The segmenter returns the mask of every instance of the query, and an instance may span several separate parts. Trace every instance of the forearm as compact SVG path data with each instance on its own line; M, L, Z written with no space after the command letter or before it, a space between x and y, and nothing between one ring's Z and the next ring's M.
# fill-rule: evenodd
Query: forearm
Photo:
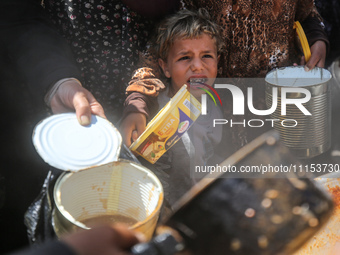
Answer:
M326 44L327 48L327 52L329 52L329 46L330 46L328 38L319 18L311 15L312 16L307 17L301 24L305 32L308 42L310 46L314 44L317 41L324 41Z
M123 119L128 115L131 113L141 113L145 115L147 120L151 120L149 119L155 114L154 109L158 109L158 105L157 98L155 97L148 96L142 93L136 92L134 92L128 95L124 103L124 110L122 118Z
M320 40L325 42L328 50L329 50L329 41L326 33L324 30L323 20L316 8L313 0L298 0L295 20L299 21L303 28L310 46L312 46L315 42Z

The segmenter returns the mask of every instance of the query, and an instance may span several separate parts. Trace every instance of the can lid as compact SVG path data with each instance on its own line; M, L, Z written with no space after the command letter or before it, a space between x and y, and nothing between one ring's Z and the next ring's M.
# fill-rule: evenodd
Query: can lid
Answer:
M75 113L64 113L51 116L41 121L35 126L33 134L33 143L38 153L43 159L47 163L52 166L61 170L69 170L74 172L91 167L113 162L118 160L122 142L122 138L120 134L113 124L107 120L98 116L92 115L91 120L91 124L87 126L82 126L79 124Z

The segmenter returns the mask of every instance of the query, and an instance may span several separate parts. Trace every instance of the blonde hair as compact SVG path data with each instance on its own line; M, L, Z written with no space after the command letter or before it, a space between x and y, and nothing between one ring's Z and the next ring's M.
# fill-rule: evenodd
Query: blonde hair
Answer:
M224 46L221 34L221 30L219 26L210 20L210 16L205 8L201 8L196 12L185 9L181 10L165 19L159 26L158 28L156 37L154 41L154 48L157 58L161 58L162 60L166 60L170 49L176 39L195 39L203 35L203 34L207 34L211 36L211 38L215 40L218 54L219 54Z

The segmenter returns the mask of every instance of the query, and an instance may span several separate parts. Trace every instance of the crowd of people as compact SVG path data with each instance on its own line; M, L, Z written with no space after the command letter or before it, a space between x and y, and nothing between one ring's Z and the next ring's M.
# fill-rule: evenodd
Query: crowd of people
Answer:
M31 132L38 121L51 114L75 111L80 125L88 125L91 113L106 118L119 127L126 145L130 145L144 130L147 123L164 104L190 79L213 79L217 77L264 77L268 71L278 67L290 66L296 63L304 65L307 71L316 67L325 67L329 58L327 54L335 52L324 28L323 21L312 0L271 0L264 4L262 0L247 1L173 0L148 0L141 3L129 0L98 0L78 1L56 0L43 1L35 0L3 0L0 5L1 59L1 84L4 92L5 112L1 140L6 150L3 154L0 178L0 224L4 226L0 238L6 242L2 252L8 252L28 246L23 218L25 210L38 194L49 166L38 158L30 141ZM213 157L215 148L224 135L223 130L216 133L205 129L205 118L201 119L201 128L196 128L194 133L189 133L154 165L141 161L158 175L164 187L166 201L170 211L172 204L188 190L195 182L186 171L179 171L188 168L186 158L195 157L206 162ZM240 148L257 136L246 129L236 128L226 133L233 147L224 151L222 158ZM296 45L293 21L300 21L305 31L311 50L311 58L307 63ZM208 116L231 116L228 107ZM256 105L264 105L264 97L256 97ZM200 144L192 144L192 135L199 136ZM190 152L189 148L196 148L196 153ZM125 247L130 247L135 241ZM200 119L196 125L200 126Z

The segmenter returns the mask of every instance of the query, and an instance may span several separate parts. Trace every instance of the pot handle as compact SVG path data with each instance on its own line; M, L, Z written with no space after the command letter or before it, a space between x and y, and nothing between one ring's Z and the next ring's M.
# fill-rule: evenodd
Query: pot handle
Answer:
M305 58L306 63L310 59L311 55L310 47L309 46L308 41L305 34L303 29L299 21L296 21L294 24L293 29L296 29L297 35L298 35Z
M137 244L138 245L133 246L131 250L131 253L135 255L173 255L183 250L185 245L179 242L169 233L163 233L153 238L150 242Z

